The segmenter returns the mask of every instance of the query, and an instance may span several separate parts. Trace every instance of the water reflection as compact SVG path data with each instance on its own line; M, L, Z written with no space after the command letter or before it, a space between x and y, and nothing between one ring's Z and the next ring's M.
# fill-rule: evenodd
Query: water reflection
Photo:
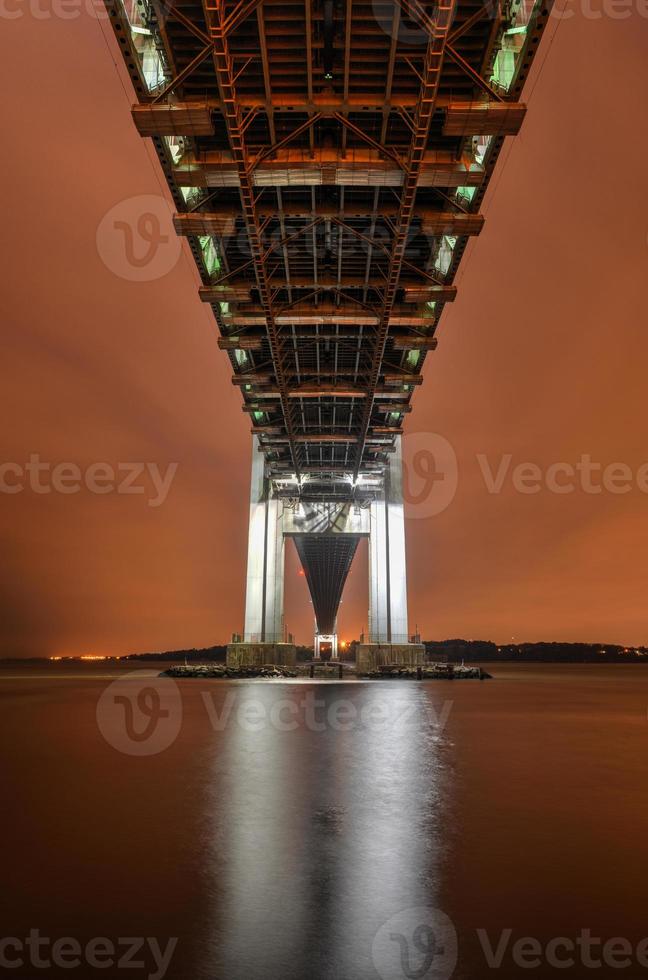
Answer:
M445 740L436 723L440 699L435 695L436 715L428 713L433 695L419 684L240 684L219 753L213 757L214 783L209 806L213 826L211 858L207 873L212 876L212 922L198 976L272 980L311 977L376 977L370 956L373 937L384 921L403 909L436 904L442 833L440 822L445 790L443 763Z

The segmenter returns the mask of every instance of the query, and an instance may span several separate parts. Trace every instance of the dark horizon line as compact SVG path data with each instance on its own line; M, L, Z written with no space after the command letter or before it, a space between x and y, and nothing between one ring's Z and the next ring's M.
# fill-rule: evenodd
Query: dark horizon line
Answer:
M520 655L544 652L543 660L547 663L547 654L558 655L558 647L562 653L557 662L564 660L566 655L590 656L599 661L604 657L626 658L631 662L637 662L636 657L648 656L648 647L641 645L627 645L578 641L568 641L548 640L498 644L490 640L468 640L461 638L450 638L443 640L422 640L428 653L435 651L455 656L479 653L483 658L519 659ZM225 654L227 644L215 644L208 647L134 653L118 655L104 654L29 656L0 657L0 664L22 663L71 662L99 663L105 661L142 660L160 660ZM306 651L314 648L305 644L296 644L298 650ZM360 642L356 639L348 641L347 650ZM526 656L527 661L533 659Z

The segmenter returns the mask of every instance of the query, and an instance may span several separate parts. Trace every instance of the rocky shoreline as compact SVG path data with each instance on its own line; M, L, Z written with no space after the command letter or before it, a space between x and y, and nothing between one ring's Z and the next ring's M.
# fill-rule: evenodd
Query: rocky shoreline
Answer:
M441 663L416 666L384 665L364 676L370 679L392 679L397 678L417 680L428 680L433 679L442 680L476 679L481 680L492 679L492 675L485 671L479 666L467 666Z
M229 667L222 664L212 664L206 665L194 664L173 666L160 673L160 677L187 678L202 678L215 679L228 678L232 679L263 678L294 678L300 675L296 669L282 666L272 665Z
M219 679L281 679L313 676L310 672L310 665L302 664L297 667L290 667L274 665L253 665L236 667L213 663L209 664L174 665L161 672L159 677ZM445 680L474 679L482 680L492 679L492 675L477 666L452 665L443 663L418 666L392 665L385 665L365 675L357 675L350 670L351 677L361 676L365 679Z

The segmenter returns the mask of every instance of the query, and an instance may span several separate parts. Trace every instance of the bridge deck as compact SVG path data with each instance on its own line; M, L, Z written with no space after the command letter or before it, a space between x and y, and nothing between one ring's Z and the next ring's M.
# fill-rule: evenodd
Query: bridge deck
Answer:
M177 208L176 230L190 242L202 279L201 298L211 306L253 429L258 435L280 492L312 499L358 499L374 493L389 450L402 425L445 306L455 295L454 279L469 237L482 231L480 206L505 137L518 132L526 110L519 97L549 13L549 0L482 5L478 0L439 0L438 4L407 0L208 0L167 5L151 0L105 0L139 100L132 113L140 134L153 138Z

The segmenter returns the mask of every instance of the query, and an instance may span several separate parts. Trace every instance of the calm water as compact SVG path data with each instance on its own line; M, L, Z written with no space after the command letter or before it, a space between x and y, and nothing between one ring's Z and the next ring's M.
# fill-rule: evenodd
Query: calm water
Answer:
M32 928L51 938L136 937L179 938L166 977L274 980L450 977L453 938L434 909L442 910L456 929L458 954L454 978L593 975L577 958L573 967L524 969L512 959L511 946L520 937L534 936L543 948L552 937L577 937L585 927L602 938L625 937L634 946L648 931L648 669L631 666L494 666L492 682L323 682L156 682L150 671L103 694L112 679L99 673L45 675L31 670L0 674L0 710L2 785L2 936L26 937ZM141 968L12 969L7 976L146 977L156 971L149 954ZM499 971L489 968L482 943L496 947L505 929L512 930ZM644 976L646 969L635 964L623 970L598 969L598 975ZM429 943L442 936L443 955Z

